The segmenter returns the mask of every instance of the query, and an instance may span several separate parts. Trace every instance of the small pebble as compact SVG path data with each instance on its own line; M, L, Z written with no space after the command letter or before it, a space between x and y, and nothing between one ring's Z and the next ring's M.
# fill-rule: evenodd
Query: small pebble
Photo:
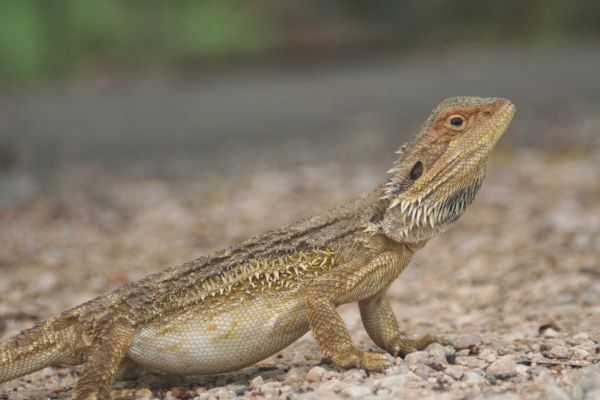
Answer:
M444 365L448 363L447 358L445 347L437 343L433 343L426 349L430 359L430 362L437 364L441 364Z
M309 383L313 383L321 381L326 371L324 368L317 366L315 368L314 366L311 370L310 369L306 375L306 379Z
M276 391L277 390L281 387L282 383L277 381L273 381L271 382L267 382L263 384L260 388L261 392L267 393L271 393Z
M387 389L393 390L398 388L404 386L406 382L406 378L402 375L397 375L393 376L389 376L385 377L373 382L377 386Z
M489 394L491 395L485 397L486 400L521 400L521 397L520 397L513 393L497 393L495 394Z
M455 364L465 366L469 368L479 368L484 369L487 364L485 361L478 358L474 356L458 356L460 357L456 357Z
M183 397L186 393L188 391L184 388L178 387L173 388L167 392L166 396L168 399L170 395L172 398L179 399Z
M252 388L256 389L260 389L260 388L264 383L263 377L259 375L252 379L250 383L252 387Z
M527 374L530 369L530 367L521 364L517 364L516 369L517 374L522 375L527 375Z
M547 338L554 338L559 336L560 334L558 331L552 328L547 328L549 329L544 330L542 334L542 336L546 337Z
M457 336L449 340L449 344L453 347L458 350L463 349L467 349L473 347L479 346L483 343L481 336L461 335L462 336Z
M241 396L245 393L251 390L252 388L248 386L242 385L236 386L238 385L234 386L231 386L230 389L231 390L237 395L235 396Z
M469 384L475 385L479 385L485 381L484 377L480 374L476 372L472 371L467 371L464 376L464 381Z
M318 387L317 392L333 392L333 393L341 391L347 385L341 381L337 379L332 379L323 383Z
M420 377L421 379L426 380L430 377L434 370L427 366L427 365L419 363L420 364L415 364L410 367L414 374Z
M589 340L590 336L589 333L585 332L581 332L573 336L573 340L577 343L581 343L587 340Z
M462 371L452 367L448 367L450 368L446 368L444 372L448 375L457 380L461 380L464 375L464 373Z
M497 360L497 355L495 351L491 349L483 349L478 356L481 359L488 363L492 363Z
M427 352L423 351L417 351L406 355L404 361L409 365L414 365L418 363L426 364L429 360L429 355Z
M336 379L341 377L341 374L338 372L330 370L326 370L323 376L323 379L326 380L330 380L336 378Z
M297 398L299 400L320 400L321 398L320 396L315 393L309 392L308 393L304 393L299 395Z
M346 381L350 380L353 381L358 381L363 379L367 376L367 372L363 369L348 369L350 370L346 370L343 374L343 379Z
M343 394L353 399L364 398L362 397L368 396L372 394L372 390L366 385L348 385L342 390L342 394Z
M502 379L506 379L516 375L517 371L517 364L511 356L503 356L488 366L486 370L487 374L495 378Z
M571 352L568 347L560 345L559 346L555 346L550 349L548 353L549 358L565 359L569 358L571 354Z

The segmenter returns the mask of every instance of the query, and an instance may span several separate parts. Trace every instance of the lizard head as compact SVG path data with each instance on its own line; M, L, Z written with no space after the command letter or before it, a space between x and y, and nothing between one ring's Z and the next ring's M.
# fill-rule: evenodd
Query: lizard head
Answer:
M445 100L432 112L419 133L413 140L398 151L399 157L390 171L391 176L385 187L382 199L386 208L380 225L385 235L396 241L415 242L429 239L441 232L458 219L472 201L482 183L488 158L496 143L508 127L515 112L515 107L509 100L499 98L453 97Z

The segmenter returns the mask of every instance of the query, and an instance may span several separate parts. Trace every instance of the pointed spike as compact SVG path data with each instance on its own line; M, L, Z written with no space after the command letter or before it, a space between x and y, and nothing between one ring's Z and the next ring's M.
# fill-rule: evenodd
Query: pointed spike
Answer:
M403 200L401 203L401 212L405 212L408 208L410 203L407 201Z
M388 205L388 209L391 209L395 207L402 202L401 201L399 198L394 198L391 202L389 206Z

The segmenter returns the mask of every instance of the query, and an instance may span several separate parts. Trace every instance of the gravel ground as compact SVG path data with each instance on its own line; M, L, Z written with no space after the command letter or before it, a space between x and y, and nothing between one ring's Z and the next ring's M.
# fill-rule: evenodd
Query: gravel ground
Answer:
M390 295L403 332L411 337L430 332L447 336L449 345L431 345L424 351L393 360L393 366L382 373L368 374L360 370L339 370L322 357L310 333L274 357L242 371L218 376L169 378L147 375L136 381L121 382L116 386L146 388L147 397L165 399L289 398L302 400L349 398L372 399L600 399L600 149L563 153L505 149L497 152L480 195L458 225L428 244L392 287ZM0 177L0 336L8 337L42 319L80 303L129 280L138 279L165 266L174 265L314 213L368 191L381 180L385 166L376 161L359 165L330 163L278 170L262 167L197 180L153 178L130 172L64 166L54 174L50 191L39 185L31 175L18 171ZM0 399L68 398L80 369L50 368L0 386ZM364 349L377 350L362 328L355 304L340 308L356 342Z

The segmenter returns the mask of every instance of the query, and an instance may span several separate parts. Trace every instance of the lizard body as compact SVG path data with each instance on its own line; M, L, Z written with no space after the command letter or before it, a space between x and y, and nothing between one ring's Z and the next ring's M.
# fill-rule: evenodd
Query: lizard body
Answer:
M110 387L119 373L133 365L168 374L207 374L224 372L244 367L274 354L311 330L323 352L338 366L381 370L389 364L386 355L363 352L354 346L347 329L336 310L339 305L357 301L365 329L378 346L395 355L403 355L424 347L436 340L431 334L415 341L401 337L396 319L385 296L388 287L409 263L414 253L459 218L471 202L481 184L489 154L510 123L515 109L509 100L494 98L458 97L446 99L435 109L413 141L402 148L388 180L366 196L317 216L262 235L222 251L155 274L124 286L63 313L0 343L0 383L52 365L86 365L73 392L73 399L110 399Z

